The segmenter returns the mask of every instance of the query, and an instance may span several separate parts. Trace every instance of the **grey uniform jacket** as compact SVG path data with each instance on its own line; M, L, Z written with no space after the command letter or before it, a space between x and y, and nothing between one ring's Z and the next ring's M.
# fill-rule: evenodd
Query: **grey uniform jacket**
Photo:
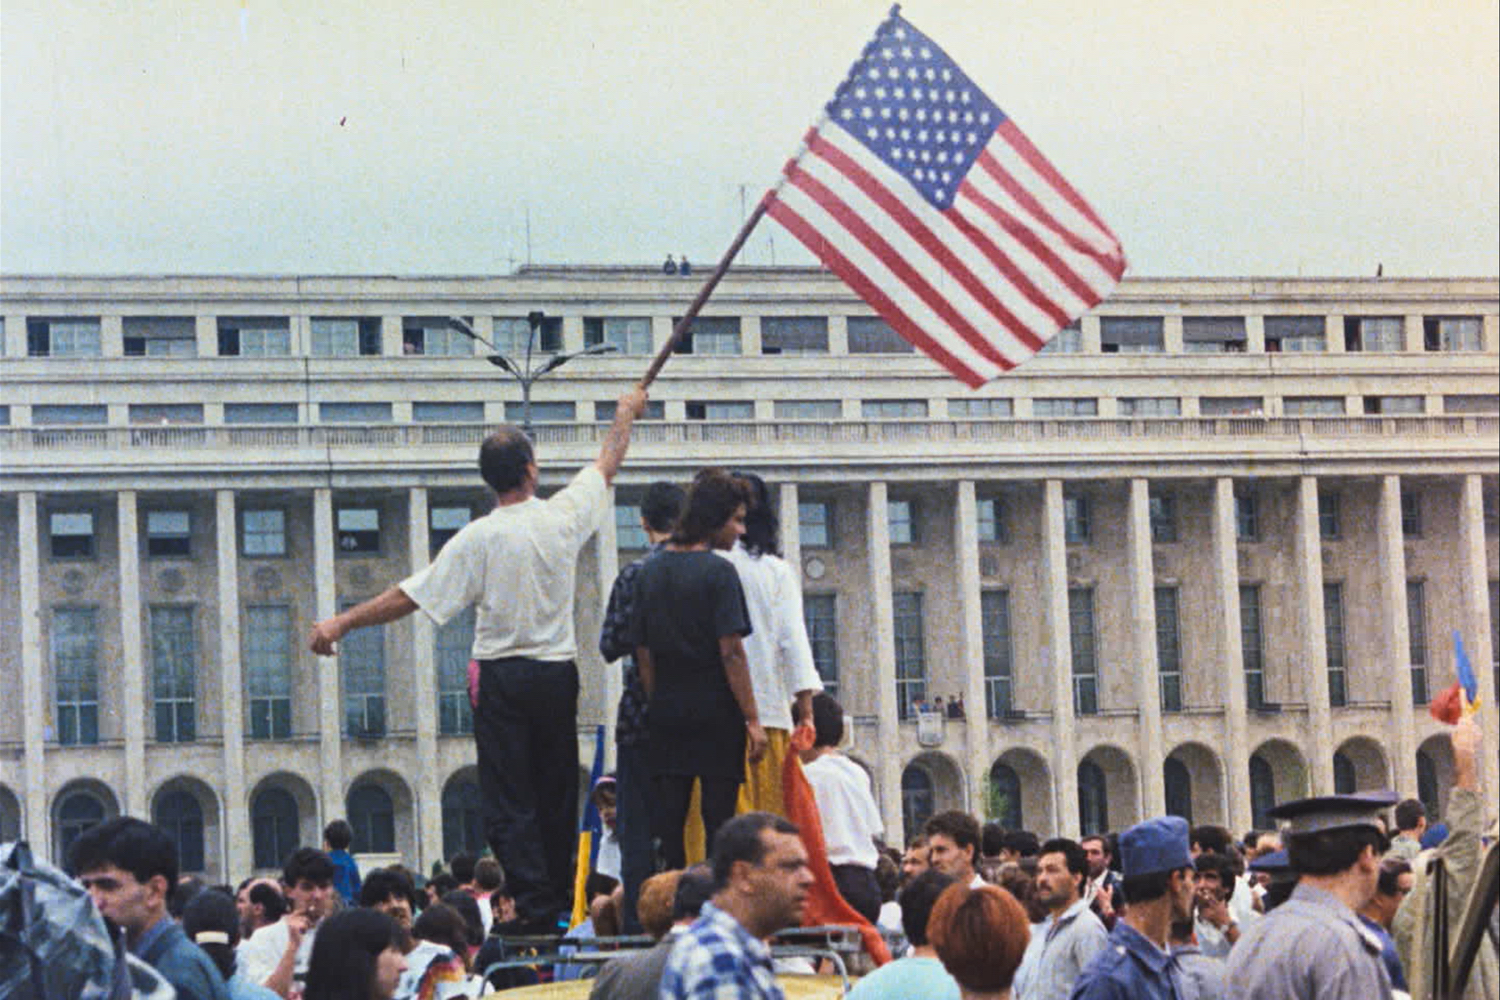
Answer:
M1333 895L1304 883L1298 885L1289 899L1243 934L1229 955L1226 980L1228 995L1241 1000L1390 1000L1393 990L1381 958L1382 942L1361 924L1355 912Z

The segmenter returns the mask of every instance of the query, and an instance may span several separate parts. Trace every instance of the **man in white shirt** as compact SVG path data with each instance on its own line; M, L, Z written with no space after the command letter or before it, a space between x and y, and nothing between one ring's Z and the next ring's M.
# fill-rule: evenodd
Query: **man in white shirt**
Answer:
M633 423L645 407L646 393L640 387L622 396L597 460L545 501L536 496L540 476L530 441L518 427L504 426L485 439L478 454L481 474L496 496L495 509L461 529L426 567L382 594L314 626L309 648L320 655L333 655L338 641L352 629L394 621L420 609L438 626L472 605L476 608L473 658L479 662L478 698L474 721L479 777L488 841L502 866L519 915L505 934L552 933L570 906L571 857L577 824L578 790L577 700L579 689L573 619L576 565L580 550L608 514L608 488L623 461Z
M880 917L881 895L875 871L879 856L874 840L883 833L883 823L872 793L868 773L837 749L844 736L843 710L838 701L822 691L812 698L812 719L815 731L814 745L800 756L817 805L826 853L836 887L846 902L873 924Z
M292 996L295 985L305 978L317 925L333 908L335 866L325 853L313 848L304 847L297 850L287 859L282 876L283 889L290 907L289 912L278 921L260 928L237 947L237 959L241 975L251 982L268 987L282 997Z

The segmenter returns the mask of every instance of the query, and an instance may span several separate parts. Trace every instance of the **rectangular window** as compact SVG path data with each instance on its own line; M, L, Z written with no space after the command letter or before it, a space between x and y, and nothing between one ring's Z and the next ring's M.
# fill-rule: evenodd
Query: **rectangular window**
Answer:
M605 423L612 423L614 418L617 406L616 401L597 401L594 405L594 418L596 422ZM644 412L638 421L659 421L665 419L664 404L663 400L648 400Z
M849 317L847 323L849 354L905 354L914 353L914 347L882 319L874 317Z
M740 321L738 317L700 317L694 319L690 329L674 348L674 353L683 354L720 356L739 355L741 351Z
M197 357L196 320L190 317L125 317L122 322L123 352L126 357Z
M381 320L375 317L352 318L312 317L310 321L311 354L316 357L344 357L377 356L382 354Z
M1002 719L1014 714L1011 629L1009 615L1008 592L1003 590L987 590L981 592L981 617L987 718Z
M1415 490L1401 489L1400 494L1401 524L1403 536L1407 538L1420 538L1423 533L1423 528L1420 493Z
M761 322L762 338L762 353L768 355L821 355L829 353L828 323L826 317L763 317Z
M639 504L616 503L615 508L616 546L619 551L635 551L644 550L650 547L650 542L643 526L641 508Z
M983 419L1008 418L1013 416L1013 401L1008 398L963 398L948 400L948 416L954 419Z
M1325 583L1323 593L1326 657L1330 706L1341 707L1347 704L1348 696L1344 636L1344 617L1342 595L1342 585L1338 583Z
M903 720L915 718L916 712L914 704L918 699L926 700L926 676L922 606L923 595L919 592L896 592L892 597L898 715Z
M413 403L413 420L417 422L448 423L469 423L476 424L484 422L484 403L476 401L440 401L426 402L418 401Z
M101 324L99 318L70 317L66 318L27 318L28 355L32 357L96 357L101 355Z
M93 511L57 511L49 514L49 549L52 559L92 558L95 551L95 522Z
M204 421L204 408L202 404L188 403L176 404L130 404L128 408L128 421L133 425L201 425Z
M1245 678L1247 705L1251 710L1258 710L1266 705L1265 689L1263 635L1259 585L1243 585L1239 586L1240 606L1240 620L1242 647L1242 662Z
M325 423L369 424L380 423L389 423L392 419L392 404L376 402L325 402L318 404L320 420Z
M1286 397L1283 401L1283 411L1285 416L1291 417L1344 415L1346 411L1346 402L1343 396L1304 396L1300 397Z
M224 419L226 424L286 425L298 423L298 406L294 403L225 403L224 408Z
M799 502L798 507L800 547L805 548L825 549L833 547L832 504L824 502L814 501L810 502Z
M1076 320L1061 329L1047 341L1039 353L1060 354L1068 354L1081 353L1083 349L1082 333L1080 323Z
M1243 316L1219 317L1202 317L1190 316L1183 319L1183 331L1184 349L1185 353L1244 353L1247 348L1247 338L1245 320Z
M249 557L278 557L287 555L286 524L286 515L284 510L277 508L245 508L241 520L241 555Z
M107 423L108 417L107 405L64 404L46 405L32 405L31 413L33 424L39 426L66 426L103 425Z
M1235 493L1235 504L1236 536L1240 542L1253 542L1258 540L1259 534L1257 499L1254 493Z
M429 551L434 555L460 530L468 524L472 518L471 508L466 505L433 505L429 511Z
M779 420L839 420L842 415L842 403L838 400L777 400L774 404L774 416Z
M450 324L447 317L404 317L402 321L402 350L404 355L415 356L464 357L473 355L473 339L464 332Z
M1154 592L1155 600L1155 621L1160 691L1160 704L1162 712L1179 712L1183 708L1181 653L1178 598L1178 589L1174 587L1156 587Z
M883 399L881 400L862 400L861 405L861 415L863 419L871 420L888 419L926 418L928 414L928 402L924 399Z
M979 541L983 543L1005 543L1008 539L1008 535L1004 504L1001 498L992 496L977 498L977 525Z
M1401 317L1365 317L1349 316L1344 319L1345 350L1349 352L1394 352L1403 350L1403 321Z
M1365 415L1419 415L1425 413L1425 397L1418 395L1381 396L1368 395L1363 398L1363 407Z
M888 515L889 541L894 545L906 545L915 544L916 536L914 506L912 502L907 500L890 500L887 505Z
M341 640L338 651L344 701L345 735L356 738L380 738L386 734L385 702L385 658L384 625L377 625L352 631ZM341 611L354 606L353 601L341 605Z
M1120 417L1179 417L1181 413L1181 400L1177 397L1137 397L1135 398L1122 398L1117 401L1118 413Z
M1208 417L1231 416L1262 416L1264 412L1264 401L1262 397L1201 397L1199 401L1199 411L1201 416Z
M290 355L290 325L287 317L250 317L244 318L220 317L217 321L218 352L220 356L257 357L282 357Z
M1324 493L1320 492L1318 496L1318 514L1320 538L1325 541L1338 541L1341 537L1340 496L1336 493Z
M1094 417L1098 415L1098 401L1094 398L1041 398L1032 400L1032 414L1034 418L1041 419L1079 417Z
M97 608L59 608L53 610L50 646L56 697L56 740L63 745L88 745L99 743L99 701Z
M685 408L686 418L690 420L731 421L749 421L754 419L754 401L719 400L715 401L686 401Z
M191 554L191 513L185 510L156 510L146 512L147 555L154 558L188 558Z
M155 739L161 743L190 742L196 739L196 647L192 608L154 606L149 609L153 663L153 680Z
M593 346L603 343L614 344L621 354L641 355L651 354L653 349L652 320L646 317L584 317L584 341L586 346Z
M530 420L534 423L571 423L576 420L577 412L576 404L571 401L534 401L530 405ZM519 424L526 419L524 403L517 401L506 401L505 406L505 415L507 422Z
M1068 592L1069 608L1069 633L1072 664L1074 709L1076 715L1092 715L1098 713L1098 671L1094 617L1094 596L1092 588L1070 588Z
M1490 394L1457 394L1444 396L1444 412L1448 414L1500 414L1500 395Z
M438 717L440 734L451 736L467 735L473 733L473 716L468 690L468 665L472 655L475 626L475 610L471 607L463 610L435 631L435 658L438 677Z
M1409 580L1406 586L1409 640L1409 656L1412 698L1414 705L1426 705L1429 699L1427 676L1427 634L1425 586L1423 581Z
M1085 495L1065 493L1063 499L1064 525L1064 534L1065 542L1071 544L1085 544L1090 541L1091 531L1089 498Z
M1174 543L1178 541L1178 531L1174 496L1168 494L1150 493L1148 497L1148 514L1151 538L1154 544Z
M836 596L832 594L806 594L804 598L804 617L815 666L826 692L832 697L838 698L839 682L837 640Z
M1321 316L1267 316L1264 320L1264 332L1267 353L1284 352L1319 353L1327 351L1326 319Z
M1162 317L1105 317L1100 320L1101 331L1101 349L1103 353L1161 353L1164 349L1164 323Z
M245 608L243 644L246 691L249 710L249 737L253 739L288 739L291 735L291 609L284 605L252 605Z
M1482 317L1472 316L1468 317L1425 317L1423 322L1424 334L1424 350L1429 351L1460 352L1478 352L1483 350Z
M537 329L534 339L528 317L495 317L493 321L493 332L492 341L499 353L518 359L525 358L529 344L532 354L554 354L562 351L563 337L561 317L543 316Z
M380 511L378 507L341 507L336 510L336 545L339 552L347 554L378 554L380 550Z
M10 423L10 408L8 404L0 404L0 426L8 426Z

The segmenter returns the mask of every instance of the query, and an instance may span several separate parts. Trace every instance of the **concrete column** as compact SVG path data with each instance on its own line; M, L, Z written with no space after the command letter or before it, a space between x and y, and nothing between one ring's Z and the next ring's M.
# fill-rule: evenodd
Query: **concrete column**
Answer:
M573 314L562 316L562 352L567 353L579 351L584 348L584 316Z
M216 490L216 551L218 592L217 625L220 678L220 708L222 715L223 784L219 791L221 801L224 871L231 874L250 870L252 842L245 774L243 688L242 675L236 498L233 490Z
M415 700L415 722L417 772L414 791L418 862L425 866L432 859L442 857L441 796L442 775L438 772L435 628L425 613L417 612L408 617L412 672L410 689ZM408 554L409 572L414 573L426 567L429 561L429 507L426 487L411 487L408 492Z
M332 818L343 814L341 748L343 715L339 663L336 657L316 658L319 750L319 814L316 826L320 828ZM337 613L334 528L331 488L314 489L314 555L315 619L321 621Z
M106 357L122 357L124 353L123 342L123 317L119 315L105 315L100 317L100 328L101 356Z
M1330 314L1325 317L1325 340L1327 353L1345 353L1345 348L1343 324L1344 317L1340 314Z
M762 337L761 318L757 315L749 315L741 317L741 353L745 356L759 356L762 352Z
M1403 317L1403 335L1400 350L1407 352L1422 352L1424 348L1424 328L1423 321L1424 317L1420 314L1410 314Z
M1179 315L1168 315L1163 318L1163 349L1166 354L1179 354L1184 352L1183 317Z
M41 634L42 612L40 604L40 540L36 492L18 493L18 548L20 607L20 654L21 658L24 783L22 832L39 856L51 858L52 848L45 761L46 727L53 714L47 703L46 677Z
M121 635L120 687L118 693L125 761L123 812L138 817L148 817L145 783L145 759L146 681L143 644L139 543L139 518L136 491L124 490L117 494L119 569L119 608Z
M1082 353L1097 354L1102 353L1102 334L1100 317L1091 314L1080 317L1081 349Z
M1220 636L1218 671L1224 679L1223 691L1225 728L1224 758L1230 829L1248 829L1252 819L1249 778L1249 755L1246 692L1241 634L1237 540L1234 490L1231 478L1215 479L1212 516L1213 578L1217 613L1216 630Z
M23 358L27 356L26 316L22 314L11 313L0 316L3 324L3 338L0 338L0 355L15 358Z
M779 520L784 558L794 571L800 588L803 573L800 543L800 521L799 492L797 483L788 481L778 485Z
M1497 694L1494 683L1492 636L1488 595L1488 576L1483 518L1483 493L1481 475L1468 473L1461 481L1459 529L1459 571L1461 595L1462 635L1468 657L1478 682L1479 698L1485 712L1493 719ZM1482 786L1489 801L1484 814L1491 815L1494 809L1494 797L1500 787L1500 757L1491 746L1483 755Z
M218 356L217 317L210 315L196 315L195 320L195 337L198 357L213 357Z
M607 491L607 508L609 512L594 535L600 600L601 616L606 611L612 588L620 570L617 527L615 517L616 487L610 486ZM607 768L615 767L616 745L615 740L619 703L623 689L623 660L606 665L604 702L602 718L606 727L605 756Z
M848 317L841 315L831 315L828 319L828 347L830 355L848 355ZM1494 344L1493 340L1488 342Z
M1332 758L1334 752L1327 664L1326 623L1324 609L1322 561L1318 506L1318 484L1315 476L1303 476L1298 479L1294 527L1295 604L1297 608L1300 643L1301 674L1306 678L1304 696L1308 706L1306 743L1310 757L1310 795L1326 795L1334 793Z
M1482 325L1481 350L1488 353L1496 353L1500 348L1500 316L1492 313L1483 316ZM24 341L21 345L21 352L24 353ZM7 319L7 330L11 321Z
M963 671L962 688L966 709L965 724L969 811L982 818L986 813L989 765L989 724L986 710L976 485L971 479L956 483L954 527L954 558L959 624L957 657Z
M1377 548L1381 606L1379 615L1381 640L1378 654L1383 662L1377 676L1384 677L1380 686L1391 694L1390 745L1396 790L1404 797L1416 794L1415 754L1417 742L1410 674L1405 554L1401 524L1400 479L1397 475L1381 476L1377 518Z
M1041 577L1045 626L1043 654L1040 658L1041 669L1050 670L1053 752L1054 828L1060 835L1073 836L1081 829L1077 787L1076 721L1074 707L1062 482L1055 479L1045 481L1041 545Z
M1127 530L1131 656L1136 668L1139 733L1141 817L1163 816L1166 811L1163 765L1164 761L1158 652L1156 638L1155 583L1149 512L1149 484L1145 478L1134 478L1129 483L1129 509Z
M903 767L896 695L895 653L887 487L883 480L869 483L866 516L866 542L869 576L869 605L873 635L872 651L875 662L877 722L876 739L884 752L878 754L880 797L885 828L891 838L903 829L901 779Z
M402 317L398 316L382 316L381 321L381 347L383 355L399 357L403 355Z
M1259 314L1253 314L1246 317L1246 349L1248 353L1256 353L1261 354L1265 353L1264 315Z

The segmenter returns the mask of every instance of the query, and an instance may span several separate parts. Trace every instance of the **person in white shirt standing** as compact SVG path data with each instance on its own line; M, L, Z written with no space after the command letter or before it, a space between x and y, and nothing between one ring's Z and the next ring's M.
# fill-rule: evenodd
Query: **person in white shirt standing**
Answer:
M810 722L811 698L824 687L815 667L804 618L800 574L781 557L778 520L764 480L754 474L738 472L733 475L745 484L749 492L744 535L731 549L718 552L736 566L753 630L743 639L759 722L767 735L767 752L757 761L746 761L745 779L740 788L737 812L762 811L786 815L781 772L789 750L792 727Z
M376 597L314 626L310 643L313 653L333 656L338 641L352 629L394 621L420 609L439 626L470 606L476 607L474 658L480 665L474 724L479 778L487 838L504 871L519 914L504 934L553 933L571 906L572 857L577 825L579 768L576 728L579 686L574 629L575 578L579 551L609 514L609 487L623 461L633 423L645 408L646 392L638 387L618 399L614 420L594 464L581 470L566 487L544 500L536 496L540 475L531 442L521 428L504 426L487 437L478 452L481 475L496 495L496 507L487 515L468 524L444 545L430 565Z
M812 720L815 731L814 745L800 756L817 805L827 857L836 887L846 902L873 924L880 916L881 896L875 873L879 857L875 839L883 833L883 823L872 793L868 773L837 748L844 735L844 712L839 702L822 691L812 698Z

